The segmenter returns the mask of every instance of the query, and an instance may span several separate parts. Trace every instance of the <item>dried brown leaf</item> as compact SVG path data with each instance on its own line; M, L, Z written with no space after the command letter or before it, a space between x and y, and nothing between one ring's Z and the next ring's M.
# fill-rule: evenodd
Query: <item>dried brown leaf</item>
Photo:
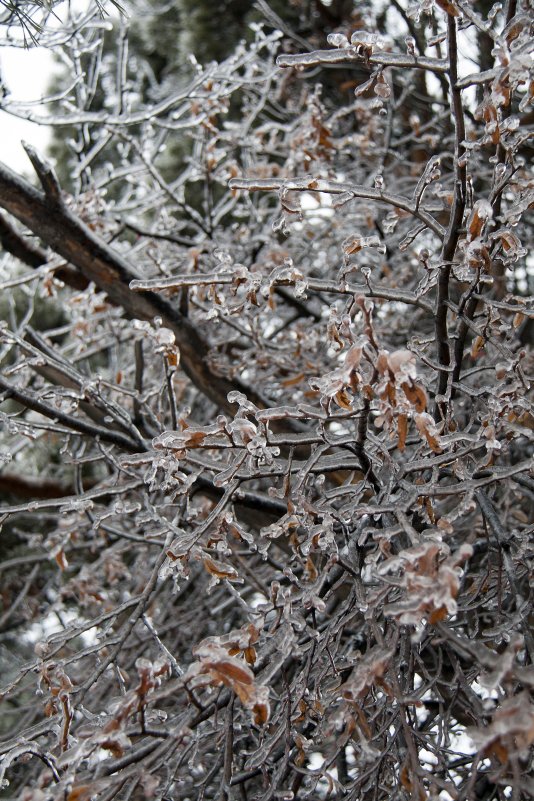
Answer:
M407 416L404 414L400 414L397 421L398 429L398 446L399 450L404 451L406 442L407 431L408 429Z

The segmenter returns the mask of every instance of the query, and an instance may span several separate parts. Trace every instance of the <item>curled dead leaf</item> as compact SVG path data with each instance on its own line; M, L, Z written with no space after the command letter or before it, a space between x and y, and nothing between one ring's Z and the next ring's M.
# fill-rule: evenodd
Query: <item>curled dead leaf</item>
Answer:
M204 566L208 573L220 579L234 580L238 578L238 573L236 569L217 560L215 560L209 557L205 557L203 561Z
M434 420L428 413L423 413L419 414L416 414L414 418L417 428L420 433L426 440L430 448L436 453L441 453L442 451L439 441L439 437Z
M417 412L421 413L426 410L428 401L427 395L423 387L415 382L411 381L412 382L403 382L401 386L407 399L414 407Z
M436 0L436 4L444 11L450 16L455 17L460 16L460 13L455 4L449 0Z
M334 399L338 406L346 410L350 411L352 408L350 396L348 394L345 390L340 390L335 394Z

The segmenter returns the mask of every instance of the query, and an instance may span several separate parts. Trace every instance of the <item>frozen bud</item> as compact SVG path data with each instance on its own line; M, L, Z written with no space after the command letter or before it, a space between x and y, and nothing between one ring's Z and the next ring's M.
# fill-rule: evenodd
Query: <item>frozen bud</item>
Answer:
M413 55L415 55L415 47L416 43L414 37L412 36L408 36L405 38L405 42L408 54Z
M241 283L246 280L247 280L249 276L249 272L248 268L244 265L239 263L233 264L232 270L233 276L237 283Z
M388 358L388 365L392 373L401 378L408 377L414 380L417 376L416 361L415 355L410 351L406 349L401 349L390 354Z
M499 14L502 10L502 3L498 2L493 5L488 14L488 20L489 22L494 20L498 13Z
M473 239L479 236L486 222L492 219L493 211L491 204L486 200L479 200L474 205L467 226L470 238Z
M495 371L496 377L500 380L504 379L511 370L512 365L508 362L498 362L495 366Z
M374 93L379 97L385 99L389 98L391 95L391 88L387 81L382 73L380 73L377 78L374 89Z
M354 46L362 46L366 48L379 49L384 46L384 40L379 34L370 32L363 30L356 30L351 37L351 44Z
M257 427L250 420L243 418L237 418L227 426L227 431L237 444L241 445L245 445L251 441L257 434Z
M327 38L327 42L334 47L339 47L337 48L345 47L349 47L349 42L347 38L344 34L338 33L330 33Z
M427 264L430 257L430 253L427 248L422 248L419 252L419 259L421 263L425 265Z
M152 439L152 447L157 450L172 449L179 449L183 447L183 437L180 432L166 431Z
M45 641L38 641L34 647L34 652L37 657L41 658L45 658L49 652L50 649L49 644Z
M232 264L233 260L230 254L226 251L220 248L216 248L213 252L214 258L218 261L221 266L229 268L233 265Z
M505 164L500 163L496 165L495 170L494 169L496 179L500 181L504 176L506 172L507 169Z
M376 248L379 253L385 253L386 249L385 245L377 235L372 235L368 237L360 236L351 236L344 240L342 244L343 249L346 255L352 255L365 248Z

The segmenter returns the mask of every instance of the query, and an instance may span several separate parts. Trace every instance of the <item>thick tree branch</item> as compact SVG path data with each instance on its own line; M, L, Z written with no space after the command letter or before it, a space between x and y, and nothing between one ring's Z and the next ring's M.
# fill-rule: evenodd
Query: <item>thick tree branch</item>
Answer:
M4 250L11 254L24 263L31 267L37 268L46 263L47 259L46 252L37 246L23 238L16 229L8 220L4 215L0 214L0 244Z
M48 258L45 250L25 239L20 234L4 215L0 214L0 243L4 250L10 253L22 262L31 267L36 268L46 265ZM53 269L54 276L61 281L72 288L81 291L88 287L89 282L77 271L67 266L61 266Z
M465 127L461 91L457 85L458 75L458 53L456 23L456 17L448 15L449 78L451 87L451 104L455 128L454 179L454 198L447 232L442 251L441 264L436 301L435 328L438 362L440 366L437 390L438 401L435 412L437 419L445 418L446 412L441 399L446 392L451 358L447 319L451 263L454 257L459 238L466 202L466 164L464 158Z
M98 288L106 293L113 303L122 307L129 317L151 321L156 317L160 317L164 325L174 332L180 352L183 369L199 390L217 405L231 413L234 409L227 399L228 392L238 389L259 405L264 405L263 398L237 380L231 381L212 372L208 364L208 345L200 335L194 323L184 317L163 299L152 293L140 295L130 291L130 281L137 277L126 260L95 234L54 195L51 199L15 173L7 165L0 164L0 205L45 242L56 252L78 268L86 279L95 283Z
M23 499L33 500L36 499L56 499L73 493L73 488L66 485L58 481L36 478L22 475L19 473L8 473L2 472L0 475L0 495L11 495Z

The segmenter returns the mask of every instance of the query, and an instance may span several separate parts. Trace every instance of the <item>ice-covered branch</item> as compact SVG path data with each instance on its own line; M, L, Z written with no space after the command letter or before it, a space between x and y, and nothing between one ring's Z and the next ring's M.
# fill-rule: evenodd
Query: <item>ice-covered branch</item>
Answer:
M371 52L353 45L331 50L321 50L300 54L282 55L277 58L278 66L284 68L302 68L343 64L354 62L362 63L373 66L420 69L442 74L447 72L448 64L446 59L441 59L381 51Z
M405 197L380 189L348 183L340 183L328 180L309 178L290 180L264 179L251 179L233 178L229 184L231 189L236 189L248 191L281 191L322 192L326 194L347 196L347 202L352 198L363 198L378 201L406 211L424 222L429 229L442 238L445 232L442 226L427 212Z

